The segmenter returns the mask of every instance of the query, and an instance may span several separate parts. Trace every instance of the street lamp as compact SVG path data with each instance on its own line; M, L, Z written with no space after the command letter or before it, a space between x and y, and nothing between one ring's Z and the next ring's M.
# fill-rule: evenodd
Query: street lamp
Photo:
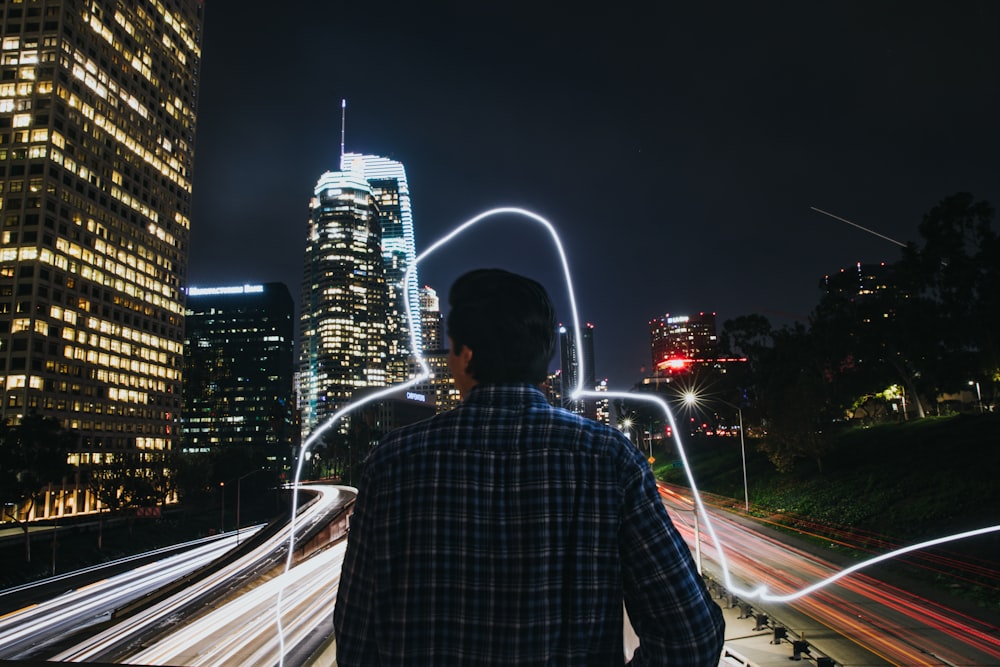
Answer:
M714 398L713 400L727 405L733 408L737 409L738 413L741 449L745 502L745 511L749 514L749 504L747 472L744 431L741 407L722 399ZM685 403L690 406L694 405L699 401L699 397L692 391L688 391L683 395Z
M224 505L225 501L225 483L224 481L220 483L221 506L220 517L220 533L224 533L224 525L225 509Z
M980 414L982 414L983 410L983 405L981 396L980 385L979 381L974 381L970 380L968 384L971 386L974 385L976 389L977 399Z
M633 424L632 419L626 416L620 423L620 430L622 430L630 442L631 440L631 428Z

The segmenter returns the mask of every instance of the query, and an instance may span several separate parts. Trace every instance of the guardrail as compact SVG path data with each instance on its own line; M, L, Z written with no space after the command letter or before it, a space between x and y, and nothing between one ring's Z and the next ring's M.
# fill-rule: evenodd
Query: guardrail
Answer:
M776 646L788 643L790 650L789 660L799 661L805 659L814 660L817 667L836 667L838 663L831 657L823 654L805 638L804 633L796 633L786 624L778 620L771 609L758 604L749 604L727 590L724 585L706 576L705 583L713 597L720 601L720 607L732 609L739 608L740 612L738 619L748 619L754 621L753 632L762 634L769 631L772 637L769 643ZM722 656L722 664L745 667L755 667L756 663L747 659L734 649L727 647Z

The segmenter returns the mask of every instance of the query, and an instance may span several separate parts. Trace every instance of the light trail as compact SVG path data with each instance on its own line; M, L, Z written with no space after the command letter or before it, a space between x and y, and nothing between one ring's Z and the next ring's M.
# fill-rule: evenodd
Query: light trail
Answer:
M282 548L286 548L286 540L291 529L289 524L279 529L277 534L235 560L204 577L195 584L185 588L68 649L49 659L82 662L103 660L129 642L160 627L164 620L182 616L195 605L203 605L207 596L218 596L220 591L229 590L232 582L244 580L256 575L262 568L280 565L282 559L276 555ZM329 521L329 514L340 503L341 491L337 487L313 487L318 493L317 498L303 507L301 521L304 525L315 525L318 521L324 524Z
M813 593L855 572L880 562L936 545L1000 531L1000 524L951 535L900 548L859 563L794 592L782 594L773 594L765 583L753 588L744 588L736 584L731 575L724 546L718 537L693 475L673 412L661 397L618 391L598 392L584 389L585 361L581 355L579 361L578 384L569 399L593 398L602 400L620 398L632 401L644 401L659 406L670 423L698 513L717 550L726 588L742 598L773 602L788 602ZM501 207L485 211L464 222L422 252L407 269L400 284L406 290L409 277L421 262L462 234L486 220L499 215L520 215L542 226L549 234L559 258L571 312L572 327L576 341L582 340L576 299L571 274L563 245L554 226L542 216L519 207ZM410 325L411 346L421 371L409 381L391 386L357 401L348 403L313 431L301 446L294 481L298 486L307 452L322 434L355 409L428 379L432 374L422 352L422 347L416 339L415 319L410 307L411 298L407 297L405 301L407 318ZM282 592L279 588L276 607L276 617L281 655L280 665L284 665L284 631L281 621ZM904 247L902 243L822 210L811 207L817 211ZM294 540L296 499L293 495L290 541ZM290 571L292 564L292 549L289 548L285 571Z
M810 206L810 209L819 213L823 214L852 226L880 238L884 239L901 247L906 248L906 244L855 223L851 221L816 207Z
M68 591L52 599L11 612L0 618L0 659L17 659L63 637L67 632L74 632L109 618L115 610L210 563L235 546L235 535L223 539L200 540L198 544L189 550ZM64 579L71 574L39 582L48 583ZM125 562L148 556L143 554L120 561ZM94 571L98 568L89 568L80 572ZM258 526L250 529L253 533L259 530Z
M227 667L274 664L278 661L279 643L277 635L260 630L271 627L278 591L285 590L285 608L294 608L289 630L293 645L310 634L322 622L329 622L339 585L339 574L346 543L342 541L300 563L290 570L208 613L196 622L183 627L128 658L131 663L147 665L173 665Z

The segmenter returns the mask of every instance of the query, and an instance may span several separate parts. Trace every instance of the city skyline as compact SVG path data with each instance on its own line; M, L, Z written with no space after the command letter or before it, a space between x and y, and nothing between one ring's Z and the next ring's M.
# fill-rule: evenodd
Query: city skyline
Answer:
M407 164L418 252L461 222L495 205L522 206L548 217L564 236L583 320L596 324L596 374L622 390L648 372L648 320L664 313L717 312L719 324L743 314L762 313L778 326L804 318L819 299L821 278L844 267L897 260L898 246L811 209L819 207L900 242L918 241L917 224L930 207L959 190L1000 206L1000 168L992 158L1000 144L992 119L1000 109L997 45L988 28L998 23L997 6L971 3L949 8L920 2L902 4L770 7L658 7L629 2L614 13L467 6L400 8L381 17L377 50L365 30L328 33L331 23L367 26L362 7L316 5L305 22L284 14L216 5L207 6L191 247L190 284L278 281L299 284L303 186L338 164L341 99L347 98L346 149L385 156ZM541 279L556 298L560 320L569 320L554 255L538 232L516 220L487 227L421 269L421 280L445 297L453 277L475 266L500 265ZM258 44L274 40L290 45L295 68L265 57ZM265 93L264 82L283 79L280 93Z

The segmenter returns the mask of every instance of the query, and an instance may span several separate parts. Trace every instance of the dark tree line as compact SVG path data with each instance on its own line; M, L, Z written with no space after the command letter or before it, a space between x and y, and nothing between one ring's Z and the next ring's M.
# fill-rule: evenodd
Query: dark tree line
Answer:
M788 470L800 459L813 459L821 469L823 457L830 451L832 427L853 411L874 418L905 415L887 410L887 393L905 400L906 414L916 418L938 413L940 396L967 390L977 382L984 406L995 404L997 383L1000 378L1000 240L993 228L994 208L964 192L944 199L925 215L918 228L922 242L907 244L898 261L884 268L884 282L865 294L850 290L830 290L820 298L807 323L775 329L763 315L747 315L724 322L719 340L724 352L746 356L749 361L739 381L766 427L760 445L779 469Z
M172 451L140 450L89 452L86 462L78 467L69 464L69 455L77 449L78 435L69 429L63 429L57 419L30 414L15 424L0 422L0 502L3 520L13 522L24 532L24 561L31 562L31 544L27 518L44 498L47 486L62 487L77 481L100 503L97 547L102 548L104 516L127 517L134 518L138 509L163 506L176 495L182 503L194 509L223 502L223 493L233 504L239 489L244 495L244 505L269 497L282 483L281 475L288 456L271 456L260 447L224 447L205 454L188 454Z
M68 454L74 447L75 438L71 432L62 428L57 420L30 413L14 426L6 422L0 423L0 501L4 520L12 521L23 531L25 562L31 562L31 542L26 518L34 506L42 500L46 486L53 484L61 485L74 470L68 463ZM14 512L14 506L22 510L23 518Z

